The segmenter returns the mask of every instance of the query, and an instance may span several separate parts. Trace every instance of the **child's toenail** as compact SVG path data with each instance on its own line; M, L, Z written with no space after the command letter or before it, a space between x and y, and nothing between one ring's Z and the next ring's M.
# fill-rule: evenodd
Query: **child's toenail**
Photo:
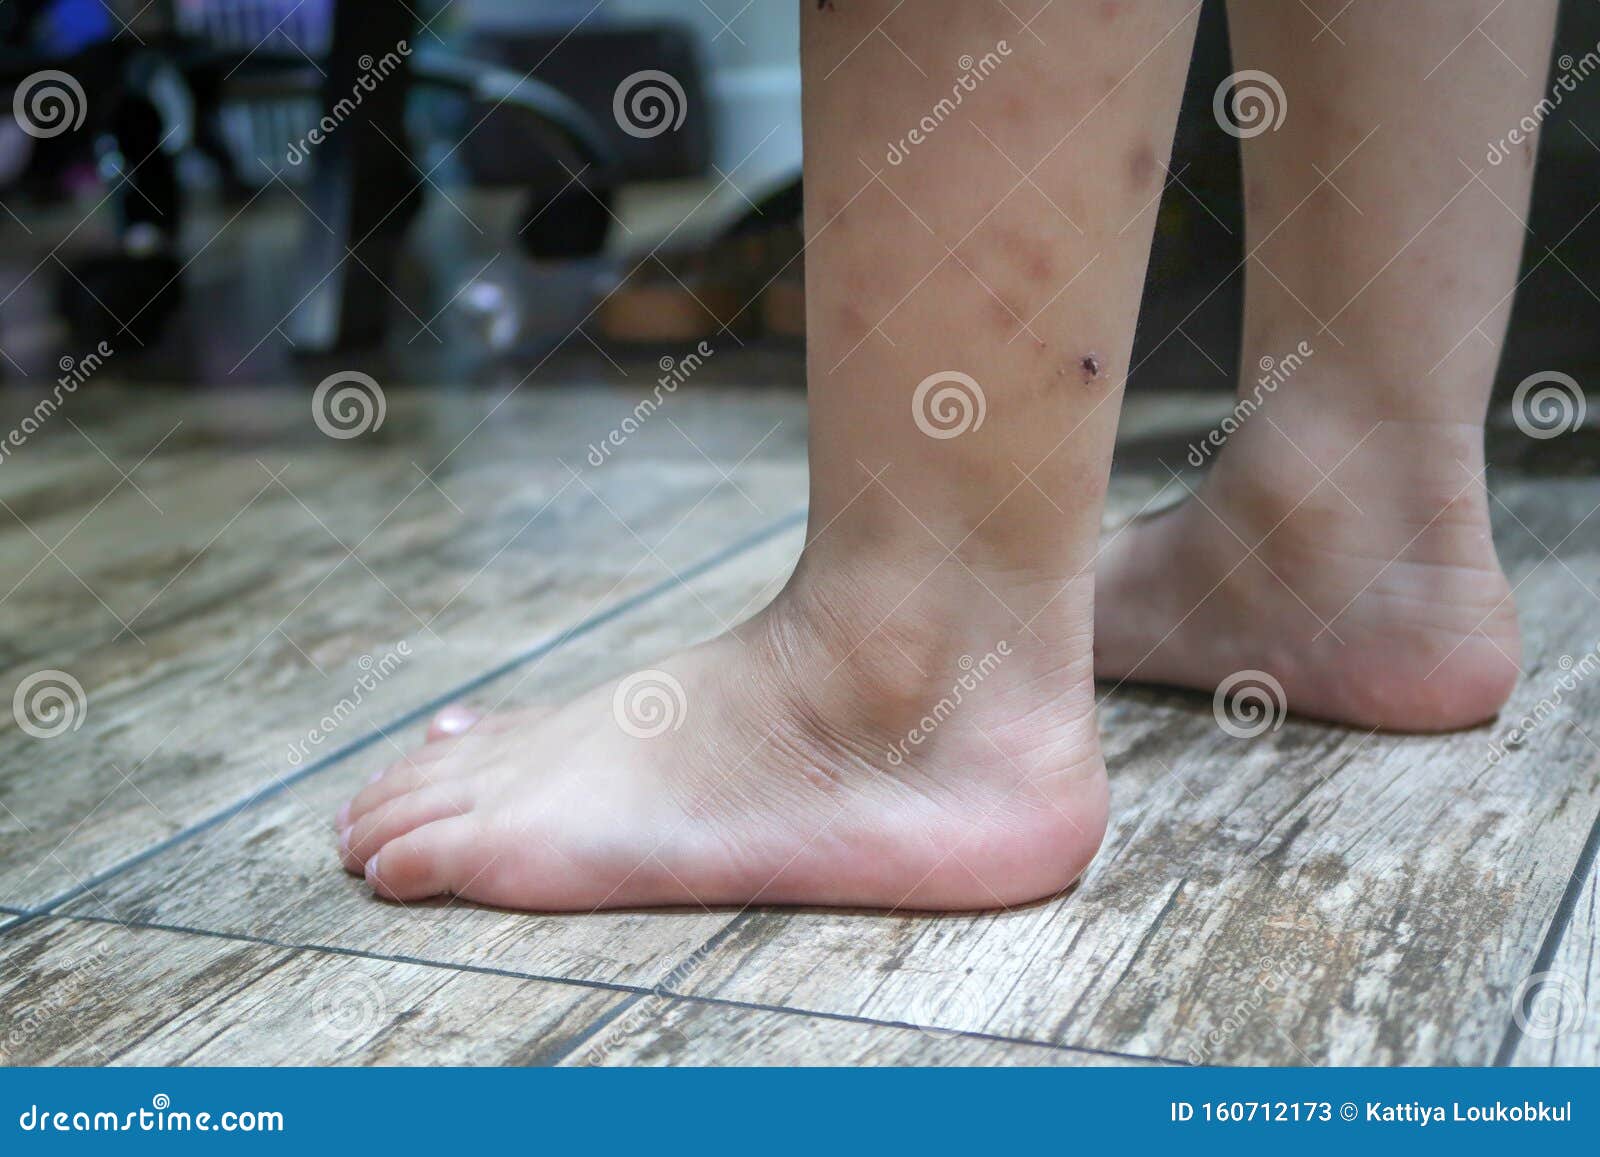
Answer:
M335 828L342 832L349 826L349 816L351 805L351 801L346 801L340 808L337 813L335 819Z
M459 735L468 730L476 721L477 715L461 705L453 705L442 710L436 717L434 722L437 730L447 735Z
M378 856L376 854L367 861L364 871L365 880L371 886L376 887L378 883Z
M386 773L386 769L380 768L371 775L366 782L369 786L379 781Z
M341 852L348 852L350 845L350 837L353 829L351 825L345 824L340 826L339 831L339 847Z

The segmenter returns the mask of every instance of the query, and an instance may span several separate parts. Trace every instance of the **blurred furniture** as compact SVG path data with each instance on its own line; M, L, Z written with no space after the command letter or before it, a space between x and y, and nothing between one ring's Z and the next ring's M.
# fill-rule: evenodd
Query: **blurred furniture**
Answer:
M108 5L106 35L63 48L40 28L53 9L45 0L21 0L5 9L0 31L0 85L23 85L47 72L65 73L81 90L79 122L38 141L35 161L48 174L73 159L94 156L113 173L122 247L94 257L67 279L63 307L75 328L95 330L132 315L141 341L155 336L178 299L181 269L175 256L183 209L182 187L159 86L177 78L194 108L192 142L218 162L229 184L245 180L221 137L216 113L224 102L277 102L315 94L339 130L328 133L312 154L309 207L328 228L307 227L301 249L307 285L293 308L296 347L307 352L327 352L382 340L399 242L418 206L424 183L405 124L406 95L422 85L457 95L488 108L514 110L541 148L570 170L582 170L601 189L613 180L617 161L606 137L580 106L538 78L410 44L418 19L408 4L328 0L327 48L321 66L299 45L216 35L227 21L206 19L201 5L164 3ZM377 85L360 83L379 58L400 62ZM533 188L534 196L549 196L563 183L550 176L550 188ZM359 83L364 97L352 106L351 95ZM395 190L411 190L395 203Z

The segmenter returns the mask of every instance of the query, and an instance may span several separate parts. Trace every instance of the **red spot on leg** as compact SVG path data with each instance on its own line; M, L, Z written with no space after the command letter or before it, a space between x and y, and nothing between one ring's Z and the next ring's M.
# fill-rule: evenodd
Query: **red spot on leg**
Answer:
M839 325L846 339L852 343L866 339L874 325L862 309L853 303L847 301L839 309Z
M1133 148L1128 157L1127 168L1131 186L1136 191L1141 191L1149 187L1157 171L1157 163L1153 147L1147 142L1141 142Z

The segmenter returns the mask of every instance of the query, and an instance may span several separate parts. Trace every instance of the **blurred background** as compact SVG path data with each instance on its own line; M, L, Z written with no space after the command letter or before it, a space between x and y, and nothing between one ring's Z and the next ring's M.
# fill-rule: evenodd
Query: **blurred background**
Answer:
M696 381L802 387L804 319L797 7L793 0L396 0L0 0L0 87L10 88L15 116L0 121L0 381L7 390L48 390L64 362L109 342L118 380L219 389L240 383L309 387L360 350L360 365L390 385L468 388L575 378L649 390L655 376L628 370L710 339L720 354ZM1231 389L1237 360L1242 226L1237 141L1215 124L1210 97L1230 69L1224 5L1207 0L1160 217L1130 388ZM1600 83L1579 83L1543 126L1530 236L1501 386L1556 364L1575 374L1593 364L1600 310ZM1566 0L1554 57L1581 60L1600 46L1600 3Z

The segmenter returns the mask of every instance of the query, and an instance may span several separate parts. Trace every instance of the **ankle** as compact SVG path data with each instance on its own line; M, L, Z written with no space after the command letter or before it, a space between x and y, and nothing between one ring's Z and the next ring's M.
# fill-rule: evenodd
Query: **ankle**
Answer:
M1031 711L1043 695L1064 723L1092 717L1092 576L1052 581L1002 572L974 573L953 559L889 557L882 551L853 551L847 556L808 546L786 588L761 616L762 639L774 664L788 672L821 714L842 713L896 736L915 724L958 683L983 682L983 689L969 698L978 718L997 719L1021 705Z
M1442 542L1451 545L1447 553L1482 552L1488 541L1489 517L1481 425L1358 417L1347 412L1313 413L1294 403L1255 412L1231 438L1204 482L1206 504L1242 519L1258 534L1290 537L1308 526L1321 540L1361 540L1376 548Z
M1378 420L1439 431L1453 427L1469 431L1483 426L1494 379L1495 359L1475 359L1471 366L1425 356L1412 336L1399 330L1377 334L1345 333L1342 346L1328 334L1305 342L1279 327L1275 336L1247 337L1246 349L1252 351L1243 364L1240 396L1315 420L1364 430Z

